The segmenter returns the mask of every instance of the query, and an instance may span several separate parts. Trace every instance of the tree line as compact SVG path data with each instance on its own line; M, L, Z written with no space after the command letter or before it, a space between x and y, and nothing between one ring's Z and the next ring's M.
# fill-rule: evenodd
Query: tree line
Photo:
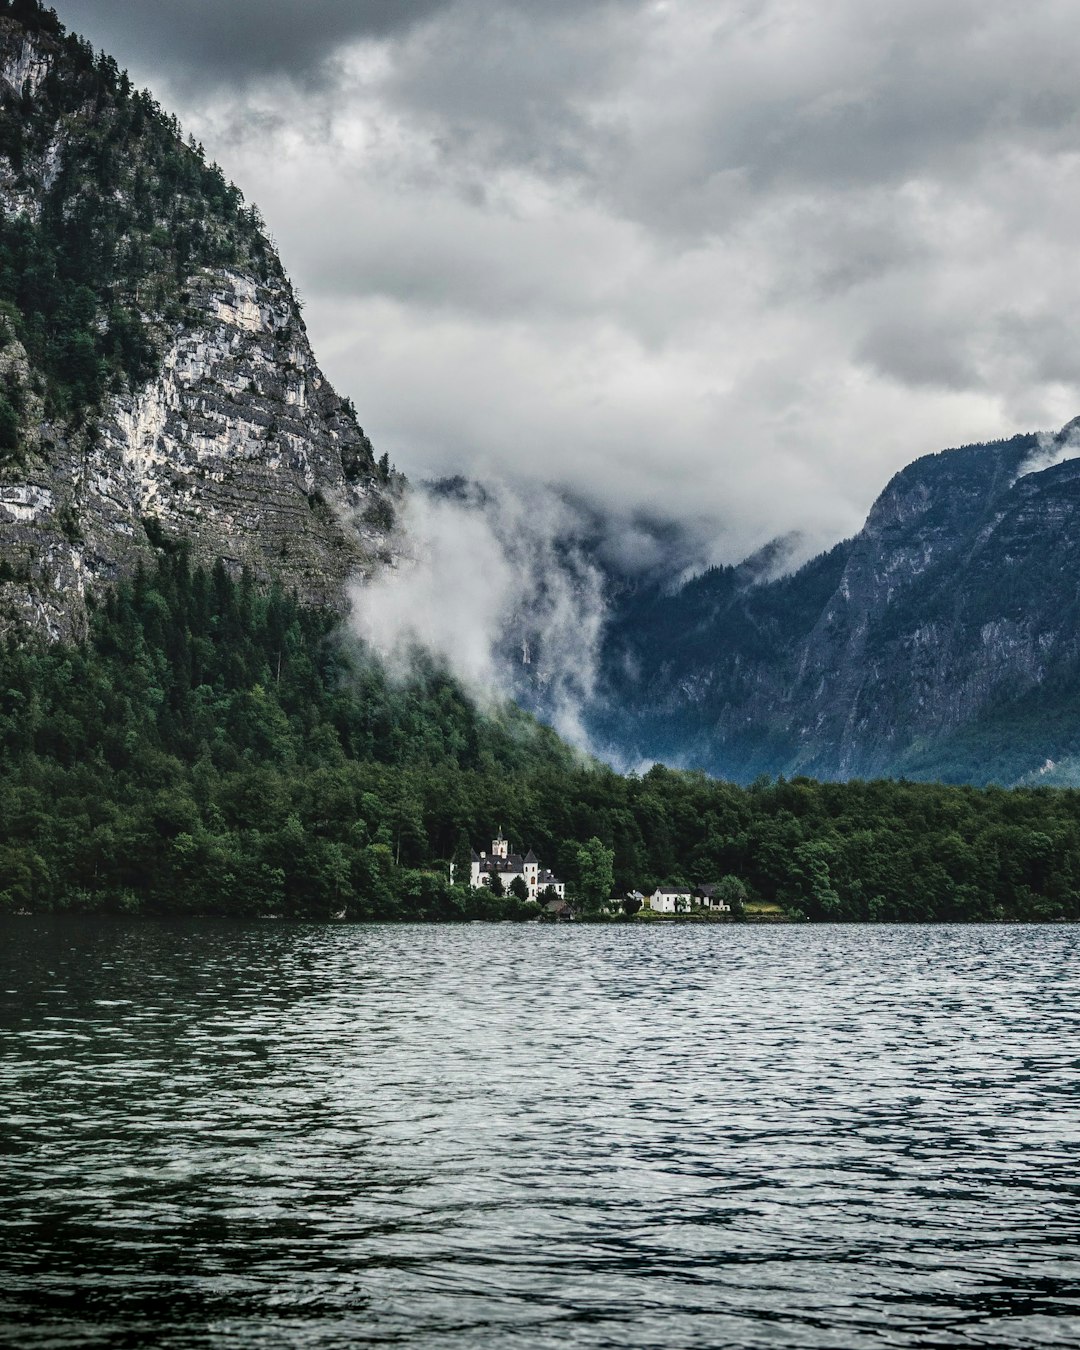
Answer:
M516 847L533 848L573 890L597 899L597 876L623 890L738 879L748 896L813 920L1080 919L1080 793L1053 789L1000 790L892 781L831 783L763 779L746 789L661 766L627 777L582 757L514 707L482 716L446 672L419 659L411 681L395 685L331 614L306 608L280 590L260 591L247 575L193 566L187 548L159 541L157 563L97 600L86 640L78 645L8 643L0 655L0 909L372 919L525 918L537 910L518 896L489 896L449 885L448 864L464 841L486 841L501 824Z

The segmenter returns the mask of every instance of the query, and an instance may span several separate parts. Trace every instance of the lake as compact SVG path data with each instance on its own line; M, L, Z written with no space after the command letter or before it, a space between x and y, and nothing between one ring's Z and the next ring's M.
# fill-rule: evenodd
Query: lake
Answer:
M9 919L1 924L0 1344L22 1347L496 1347L1027 1347L1080 1346L1080 929L1062 926L326 926Z

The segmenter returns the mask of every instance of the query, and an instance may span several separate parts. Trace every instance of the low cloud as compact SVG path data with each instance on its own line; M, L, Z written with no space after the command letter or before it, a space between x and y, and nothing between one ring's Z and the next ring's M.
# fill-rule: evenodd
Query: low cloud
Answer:
M1055 467L1064 462L1080 458L1080 420L1076 420L1055 434L1042 432L1038 434L1036 448L1023 463L1017 475L1017 479Z
M406 500L400 518L402 556L395 567L351 588L351 626L393 675L404 680L413 670L420 650L442 663L484 708L516 698L530 706L572 744L591 750L582 720L583 710L594 692L605 614L604 579L581 545L582 517L554 493L532 488L523 496L505 487L490 493L460 483L450 494L415 491Z

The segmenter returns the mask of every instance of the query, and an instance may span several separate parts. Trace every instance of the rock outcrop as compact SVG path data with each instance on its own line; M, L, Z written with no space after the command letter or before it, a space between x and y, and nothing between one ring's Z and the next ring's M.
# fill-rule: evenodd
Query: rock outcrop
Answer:
M336 395L315 361L295 295L271 248L232 188L208 205L196 198L185 215L169 198L206 180L214 193L223 183L146 96L132 95L124 77L60 31L33 31L9 16L0 20L0 92L4 100L6 157L0 157L0 212L8 238L50 227L62 283L91 311L82 321L98 344L109 322L145 344L151 355L136 379L114 370L101 397L86 406L51 407L49 372L27 356L27 345L42 326L30 300L0 313L0 382L19 411L19 444L0 467L0 630L29 626L54 637L77 635L85 623L87 595L147 561L161 540L185 539L198 559L249 568L260 582L278 582L312 604L338 605L346 578L370 570L387 556L397 483L384 462L380 468L348 402ZM81 210L106 241L107 262L71 264L72 280L62 275L79 241L68 242L63 223ZM162 142L168 146L168 166L155 164Z
M903 775L961 781L1080 782L1080 426L1071 423L1055 437L1027 436L925 456L898 474L878 498L860 534L788 577L761 586L737 568L718 569L671 593L658 590L615 616L605 658L605 696L591 712L594 734L629 762L655 758L693 765L742 782L766 772L840 778Z

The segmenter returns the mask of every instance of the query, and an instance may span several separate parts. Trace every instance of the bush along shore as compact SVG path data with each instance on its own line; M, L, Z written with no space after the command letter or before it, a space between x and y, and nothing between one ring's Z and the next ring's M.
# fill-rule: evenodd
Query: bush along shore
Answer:
M515 842L536 850L567 883L567 897L579 917L603 916L613 892L736 881L742 902L726 919L848 921L1076 920L1080 915L1080 792L953 787L897 781L822 783L803 779L762 781L746 788L660 767L627 777L581 757L520 711L482 716L443 670L419 664L409 684L396 685L342 633L339 619L216 568L194 568L184 546L163 545L156 566L97 600L86 641L71 646L9 642L0 656L0 913L82 912L374 920L532 919L538 903L450 886L448 866L463 838L488 838L501 822ZM694 922L696 916L628 917L617 908L606 916L622 922Z

